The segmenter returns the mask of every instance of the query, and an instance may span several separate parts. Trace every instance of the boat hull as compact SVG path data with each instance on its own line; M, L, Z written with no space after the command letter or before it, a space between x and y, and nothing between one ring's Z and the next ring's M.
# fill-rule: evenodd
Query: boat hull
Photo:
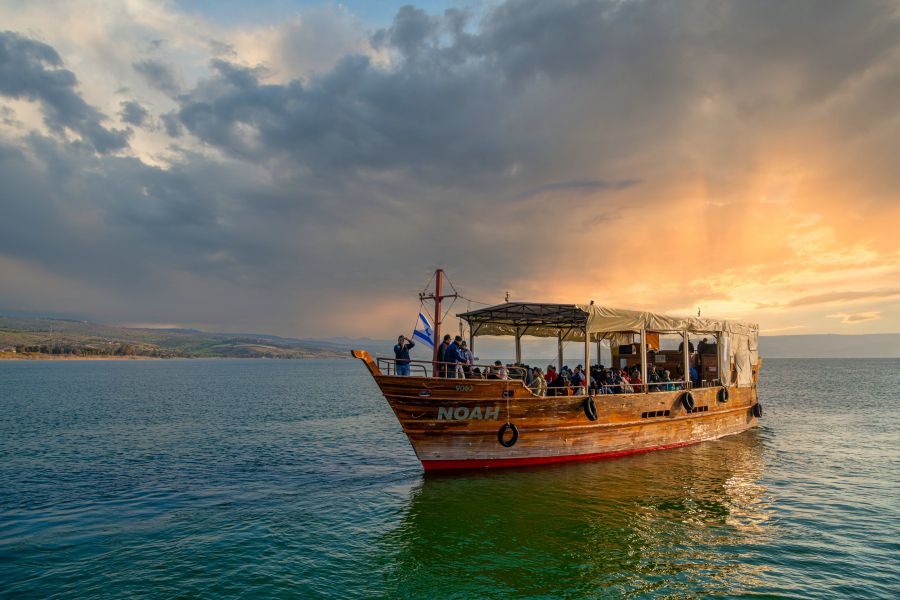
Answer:
M721 401L720 387L693 389L694 410L688 410L684 400L684 391L597 395L592 397L596 412L596 420L591 420L585 407L588 396L535 396L519 381L510 381L384 376L371 364L370 371L392 409L426 471L528 466L561 462L603 459L650 451L675 448L742 432L759 424L754 409L757 402L757 386L729 387L727 401ZM501 444L498 435L505 424L514 424L519 436L509 448ZM510 443L508 430L503 441Z

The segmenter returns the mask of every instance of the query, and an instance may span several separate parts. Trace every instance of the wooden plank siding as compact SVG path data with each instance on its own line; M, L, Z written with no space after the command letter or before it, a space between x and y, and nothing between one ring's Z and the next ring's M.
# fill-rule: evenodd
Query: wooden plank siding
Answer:
M567 457L574 460L580 456L625 453L663 447L673 447L738 433L758 424L751 410L757 401L756 378L759 370L754 369L754 385L750 387L730 387L728 402L717 401L718 387L691 389L696 409L690 413L681 402L684 391L599 395L593 396L598 416L596 421L589 420L584 409L585 396L536 397L521 381L509 381L387 376L380 373L367 355L359 356L367 365L423 464L434 466L435 461L486 461L548 457ZM498 429L507 422L515 424L520 434L517 443L508 449L497 442ZM646 413L660 415L644 417Z

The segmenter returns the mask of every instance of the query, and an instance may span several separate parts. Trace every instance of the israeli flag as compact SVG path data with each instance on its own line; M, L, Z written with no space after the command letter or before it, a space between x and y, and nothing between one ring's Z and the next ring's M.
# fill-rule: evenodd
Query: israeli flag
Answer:
M424 314L419 313L418 320L413 335L414 339L423 343L433 349L434 347L434 333L432 325Z

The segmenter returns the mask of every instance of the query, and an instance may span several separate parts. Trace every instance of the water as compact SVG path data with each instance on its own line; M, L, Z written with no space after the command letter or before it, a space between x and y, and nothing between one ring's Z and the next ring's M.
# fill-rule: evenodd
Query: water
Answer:
M897 396L900 374L897 360L768 360L763 367L760 396L766 410L761 428L715 442L607 461L425 478L398 425L362 365L354 361L236 361L0 362L0 596L46 598L200 597L567 598L831 597L896 598L900 593L900 421Z

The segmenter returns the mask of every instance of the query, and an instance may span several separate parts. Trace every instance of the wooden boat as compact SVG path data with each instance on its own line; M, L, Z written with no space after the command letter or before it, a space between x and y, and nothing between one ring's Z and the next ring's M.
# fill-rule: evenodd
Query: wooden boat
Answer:
M563 366L563 342L583 341L585 365L590 365L591 345L609 344L614 364L640 368L642 382L648 382L648 359L659 365L680 362L684 374L694 365L702 367L701 380L633 386L634 393L608 393L582 388L571 395L545 396L534 393L521 379L442 378L438 361L411 361L412 376L396 376L393 358L373 358L367 351L355 350L351 354L364 363L395 413L425 471L520 466L615 457L635 453L674 448L739 433L757 425L762 412L756 391L761 360L758 355L758 325L734 321L694 318L609 308L595 305L506 303L456 315L469 325L469 344L473 349L477 335L509 335L515 338L516 363L521 363L521 336L555 337L558 341L558 363ZM659 334L681 334L685 351L654 351ZM716 342L701 355L689 352L689 334L715 336ZM441 274L438 270L435 300L435 315L441 315ZM440 340L440 320L436 320L434 340Z

